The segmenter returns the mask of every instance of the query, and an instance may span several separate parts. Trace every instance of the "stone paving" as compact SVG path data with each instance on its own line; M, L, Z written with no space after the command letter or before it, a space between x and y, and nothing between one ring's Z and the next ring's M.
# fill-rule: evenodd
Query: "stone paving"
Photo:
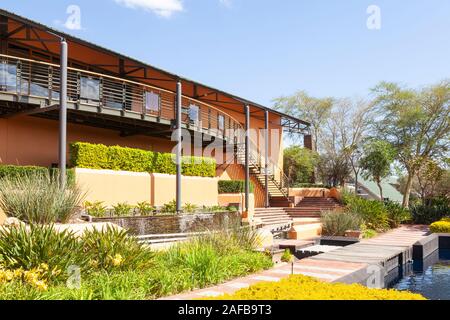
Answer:
M427 235L428 229L424 226L404 226L386 233L372 239L362 241L358 244L345 247L346 252L353 251L353 256L345 254L345 258L334 253L345 248L339 249L313 257L304 259L297 261L293 264L282 263L269 270L230 281L220 285L208 288L197 290L182 294L163 298L163 300L189 300L220 296L226 293L231 294L242 288L248 287L259 282L278 281L292 274L300 274L313 277L325 282L334 282L340 279L356 273L368 267L369 263L375 263L384 257L385 254L395 254L398 248L410 247L416 242ZM373 254L369 249L367 253L359 245L367 245L366 248L378 248L377 253ZM354 246L355 250L349 250Z

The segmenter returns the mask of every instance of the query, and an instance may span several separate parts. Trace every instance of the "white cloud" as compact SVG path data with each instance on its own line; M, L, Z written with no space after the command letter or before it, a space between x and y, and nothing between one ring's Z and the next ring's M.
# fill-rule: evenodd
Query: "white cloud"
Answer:
M183 11L183 5L181 0L113 0L117 3L133 9L141 9L153 12L161 16L166 18L170 17L173 13Z

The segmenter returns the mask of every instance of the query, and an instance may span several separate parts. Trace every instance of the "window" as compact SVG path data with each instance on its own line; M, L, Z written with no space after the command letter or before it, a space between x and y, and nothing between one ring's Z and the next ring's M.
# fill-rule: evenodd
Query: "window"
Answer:
M17 77L16 79L17 71L17 66L13 64L9 64L5 61L0 64L0 87L1 91L14 91L14 93L17 89Z
M225 117L222 115L218 115L218 129L222 131L226 130L225 129Z
M82 99L98 101L100 100L100 80L89 78L91 77L81 77L81 85L80 96Z
M145 93L145 107L147 112L153 112L158 113L160 109L160 96L152 91Z
M189 114L188 112L190 122L196 125L198 125L199 121L200 111L199 106L195 105L196 104L191 104L189 107Z

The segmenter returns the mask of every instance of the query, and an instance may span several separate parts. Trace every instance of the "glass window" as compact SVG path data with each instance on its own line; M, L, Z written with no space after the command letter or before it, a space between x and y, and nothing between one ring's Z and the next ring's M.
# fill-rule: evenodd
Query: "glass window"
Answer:
M196 104L191 104L189 107L189 118L191 122L191 123L198 124L199 120L199 115L200 117L199 110L200 112L199 106L195 105Z
M146 99L145 103L146 109L147 111L154 112L159 112L160 108L160 96L152 91L145 93Z
M225 131L225 117L222 115L218 115L218 129L223 131L224 129Z
M17 66L12 64L9 64L3 61L0 65L0 87L2 91L12 91L16 92L17 86L17 77L16 79L17 71Z
M89 78L91 77L81 77L81 84L80 97L83 99L98 101L100 100L100 80Z

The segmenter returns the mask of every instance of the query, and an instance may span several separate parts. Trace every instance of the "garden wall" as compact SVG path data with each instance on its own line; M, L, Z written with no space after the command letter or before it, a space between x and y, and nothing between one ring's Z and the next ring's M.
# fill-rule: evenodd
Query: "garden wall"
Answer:
M126 202L130 204L135 204L139 202L151 202L151 181L149 173L141 173L121 171L103 170L76 168L75 170L76 182L86 194L85 201L103 201L105 206L111 206L121 202Z
M87 169L75 168L75 178L77 183L86 193L86 201L103 201L105 206L111 206L122 202L126 202L133 205L139 202L148 202L155 206L161 206L175 199L176 195L176 175L141 173L122 171ZM182 176L182 204L189 203L201 206L213 206L218 204L218 178L190 177Z
M196 177L190 177L182 176L182 204L189 203L201 206L213 206L218 204L218 178ZM176 175L153 173L150 174L151 180L151 188L152 192L151 197L151 203L155 206L160 206L173 200L176 198Z
M290 188L290 196L309 197L329 197L330 195L330 190L325 188Z

